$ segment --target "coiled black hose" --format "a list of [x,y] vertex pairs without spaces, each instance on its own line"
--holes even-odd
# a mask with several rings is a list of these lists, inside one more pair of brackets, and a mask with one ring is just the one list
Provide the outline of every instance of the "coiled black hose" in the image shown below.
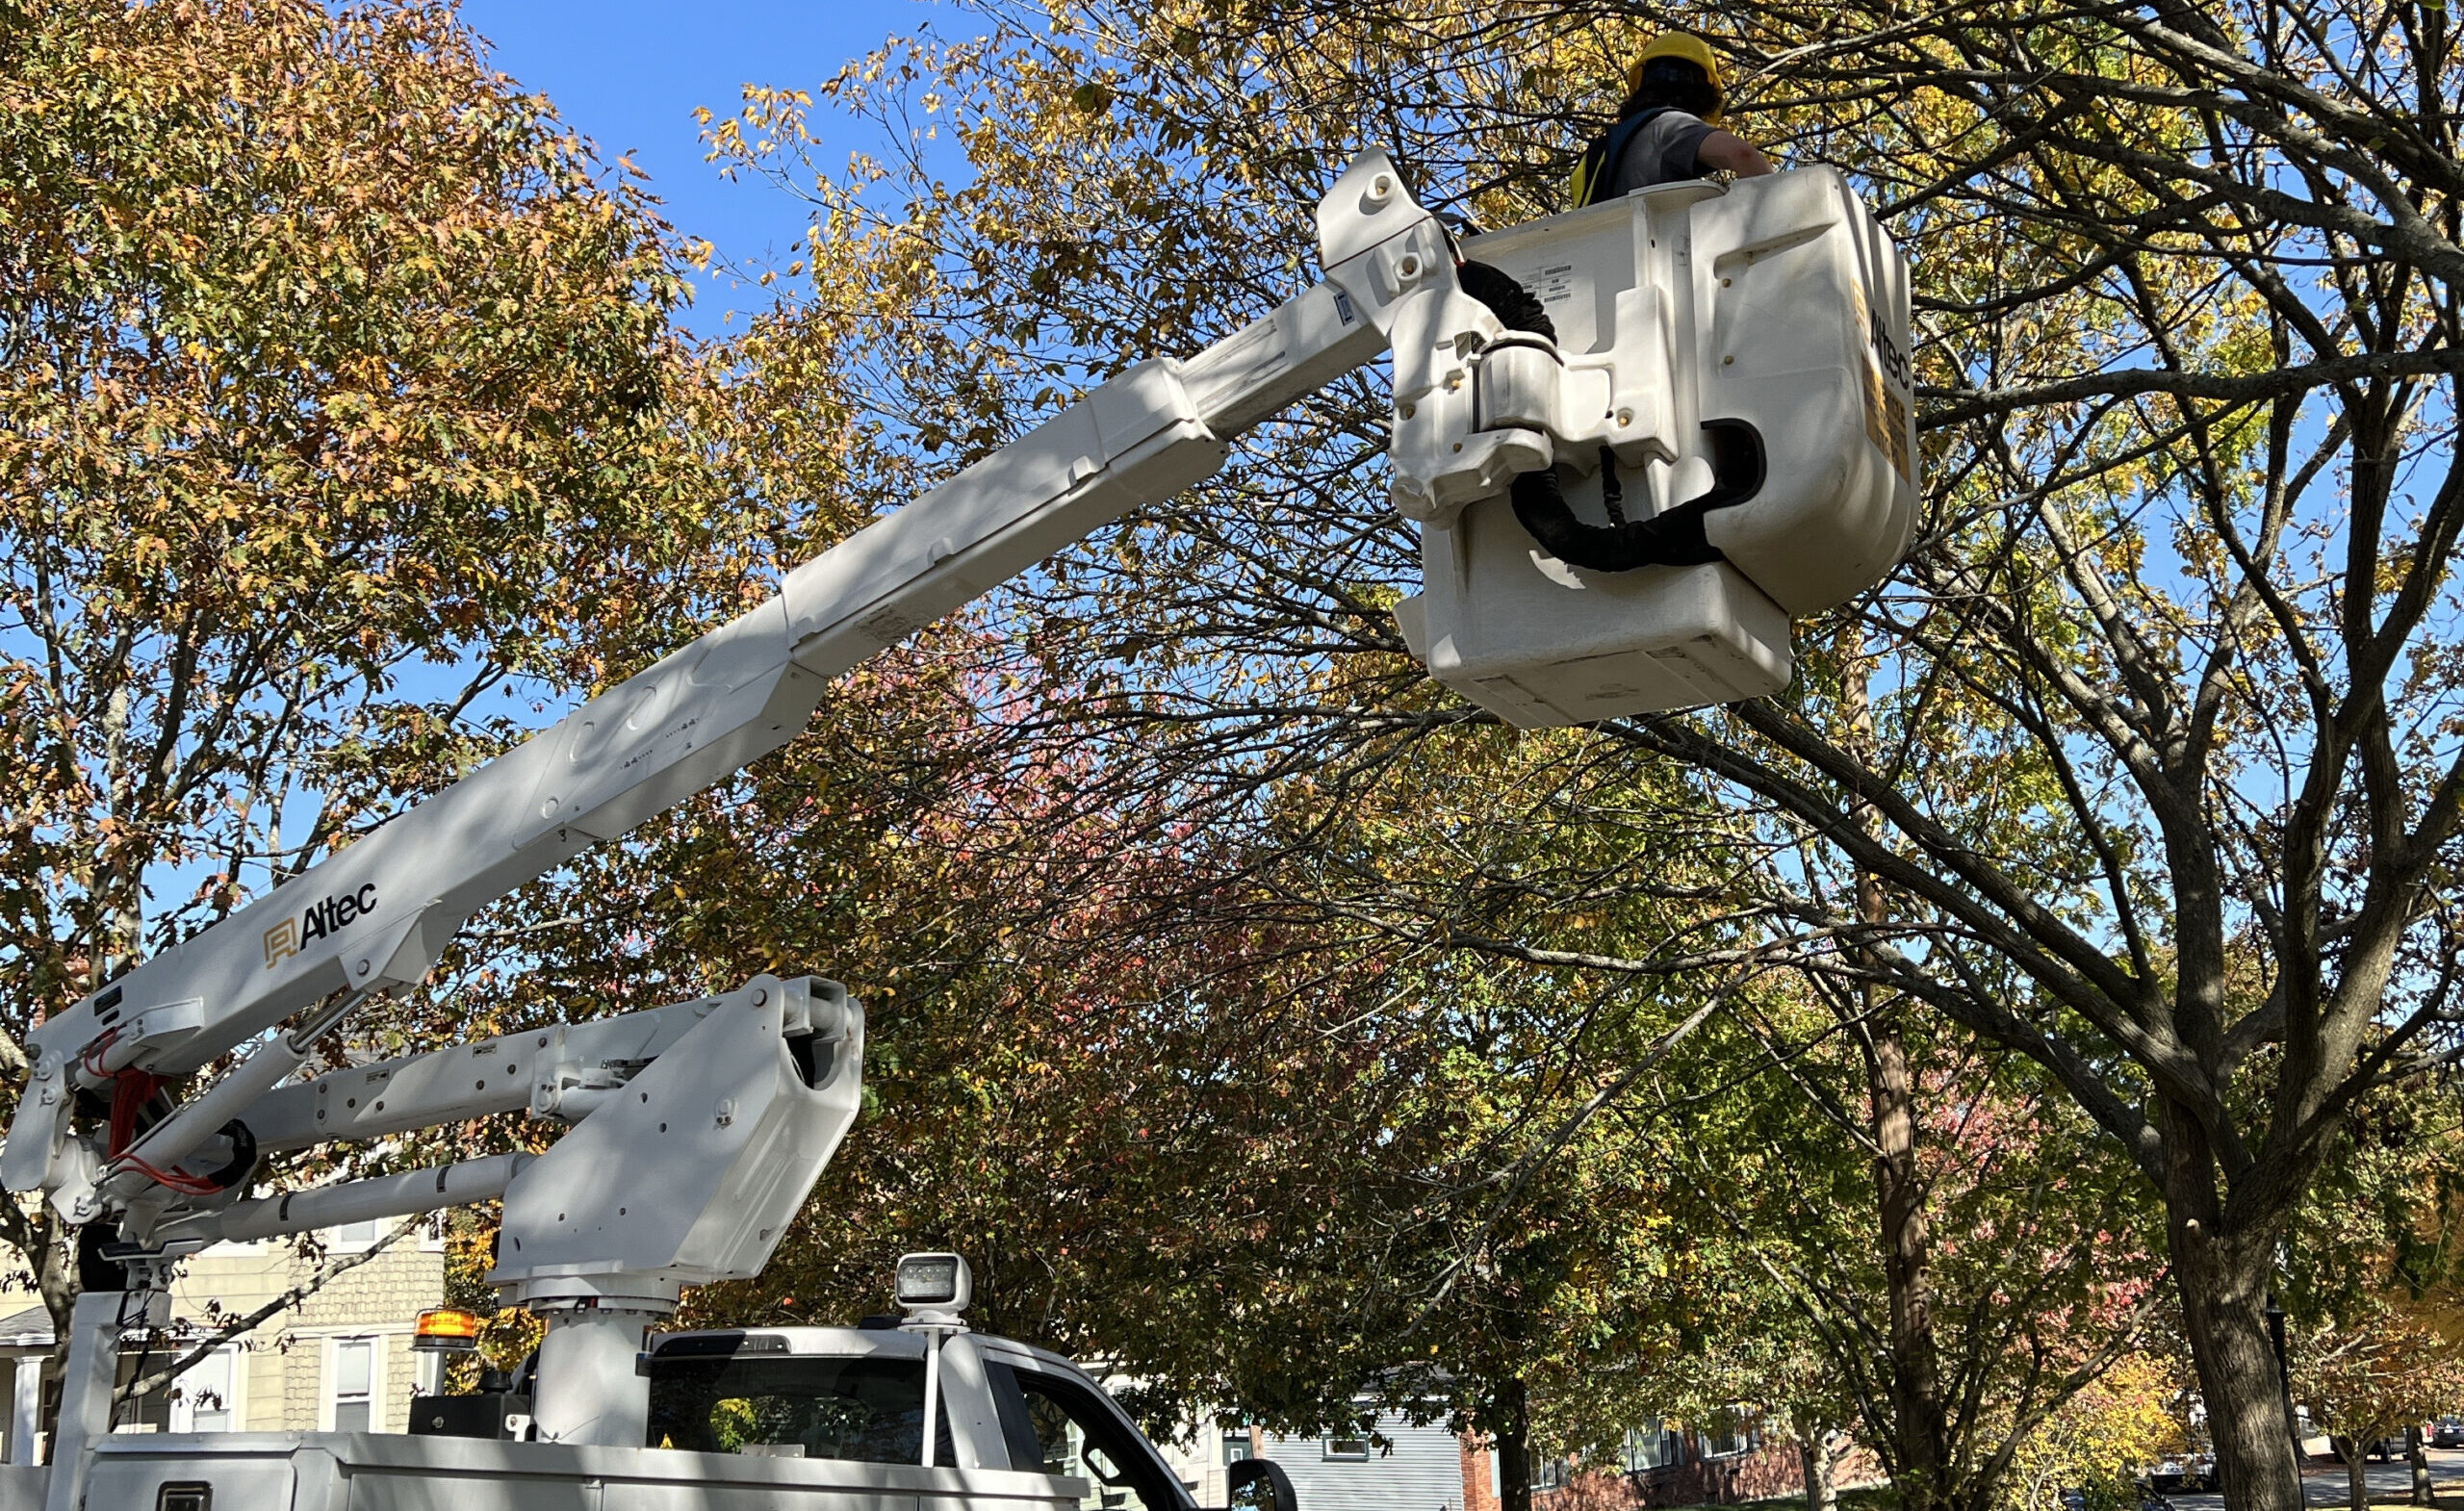
[[[1602,448],[1604,485],[1612,524],[1592,525],[1573,513],[1554,467],[1518,474],[1511,484],[1510,499],[1518,521],[1536,542],[1561,561],[1585,570],[1623,572],[1650,566],[1694,566],[1725,559],[1707,540],[1704,521],[1709,510],[1744,501],[1758,493],[1765,477],[1766,460],[1759,433],[1742,420],[1706,422],[1714,483],[1706,494],[1641,521],[1626,521],[1612,451]],[[1457,268],[1458,285],[1490,310],[1508,330],[1537,334],[1555,341],[1554,327],[1538,299],[1508,273],[1490,265],[1467,261]]]
[[[1624,572],[1650,566],[1694,566],[1726,559],[1706,538],[1706,518],[1710,510],[1743,501],[1758,492],[1763,479],[1764,460],[1759,435],[1742,421],[1714,421],[1703,425],[1711,446],[1714,484],[1703,495],[1644,520],[1593,525],[1573,514],[1554,468],[1522,474],[1513,480],[1510,495],[1516,517],[1532,538],[1557,558],[1576,567],[1605,572]],[[1614,477],[1614,454],[1604,448],[1601,461],[1607,476]]]
[[1457,265],[1457,283],[1464,293],[1490,309],[1507,330],[1542,335],[1553,344],[1557,336],[1541,301],[1510,274],[1491,265],[1469,260]]

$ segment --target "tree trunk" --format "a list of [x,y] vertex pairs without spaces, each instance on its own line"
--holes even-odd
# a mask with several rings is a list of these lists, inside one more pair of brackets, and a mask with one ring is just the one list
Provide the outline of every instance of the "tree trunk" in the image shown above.
[[2410,1470],[2410,1503],[2417,1506],[2433,1506],[2437,1504],[2434,1488],[2429,1473],[2423,1432],[2418,1422],[2407,1425],[2405,1436],[2407,1460]]
[[[1897,1008],[1869,983],[1860,994],[1862,1016],[1859,1038],[1867,1070],[1879,1225],[1887,1291],[1894,1484],[1905,1511],[1947,1511],[1953,1506],[1948,1415],[1944,1404],[1931,1305],[1931,1247],[1925,1191],[1916,1160],[1916,1107]],[[1861,630],[1852,627],[1843,634],[1843,707],[1858,750],[1870,751],[1874,730],[1861,661]],[[1879,877],[1861,867],[1856,876],[1856,907],[1861,923],[1879,928],[1889,918]],[[1880,814],[1861,804],[1854,816],[1869,833],[1879,832]]]
[[2184,1156],[2185,1146],[2202,1153],[2205,1145],[2186,1116],[2167,1118],[2169,1240],[2189,1339],[2208,1419],[2225,1503],[2239,1511],[2298,1511],[2303,1503],[2298,1462],[2287,1427],[2279,1371],[2264,1311],[2272,1268],[2272,1235],[2222,1232],[2212,1166],[2206,1160]]
[[1531,1511],[1532,1478],[1528,1433],[1527,1396],[1524,1382],[1517,1378],[1503,1382],[1497,1391],[1494,1418],[1491,1427],[1498,1458],[1501,1511]]
[[[47,1380],[55,1382],[62,1377],[72,1332],[71,1323],[75,1302],[84,1288],[84,1266],[80,1241],[82,1230],[67,1227],[46,1205],[38,1216],[41,1246],[34,1267],[37,1289],[52,1320],[54,1345],[43,1364]],[[46,1390],[38,1403],[38,1431],[47,1434],[57,1433],[58,1390]]]
[[2366,1444],[2363,1440],[2332,1435],[2329,1442],[2345,1464],[2348,1476],[2348,1491],[2349,1511],[2369,1511],[2369,1498],[2366,1473]]
[[1817,1429],[1801,1435],[1799,1440],[1807,1511],[1835,1511],[1837,1497],[1835,1476],[1835,1460],[1832,1448],[1831,1433]]
[[1931,1243],[1924,1190],[1916,1160],[1916,1111],[1905,1045],[1893,1013],[1869,1012],[1865,1047],[1874,1137],[1879,1150],[1874,1165],[1888,1305],[1893,1438],[1898,1452],[1892,1477],[1907,1511],[1927,1511],[1953,1505],[1947,1430],[1931,1305]]

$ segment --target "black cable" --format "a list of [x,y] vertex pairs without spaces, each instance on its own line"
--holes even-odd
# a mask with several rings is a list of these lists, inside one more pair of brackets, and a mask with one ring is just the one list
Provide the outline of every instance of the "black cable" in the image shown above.
[[243,1120],[231,1119],[218,1132],[232,1143],[232,1156],[224,1165],[201,1178],[219,1190],[228,1191],[244,1180],[256,1166],[259,1151],[257,1138]]
[[1514,277],[1496,267],[1471,260],[1457,265],[1457,283],[1464,293],[1488,308],[1508,330],[1541,335],[1553,343],[1557,339],[1553,324],[1540,300]]
[[[107,1432],[116,1432],[123,1408],[134,1405],[142,1419],[142,1397],[119,1398],[119,1385],[116,1367],[107,1415]],[[115,1319],[116,1329],[124,1332],[128,1324],[129,1299],[135,1297],[139,1302],[139,1319],[142,1319],[150,1293],[140,1290],[123,1291]],[[155,1342],[155,1330],[149,1323],[143,1331],[136,1358],[136,1367],[131,1376],[132,1385],[146,1378],[146,1365]]]
[[[1564,486],[1553,467],[1517,475],[1509,493],[1516,517],[1529,535],[1559,560],[1589,571],[1623,572],[1649,566],[1690,566],[1721,561],[1724,554],[1707,541],[1704,518],[1710,510],[1745,501],[1758,492],[1765,478],[1766,459],[1759,433],[1742,420],[1707,421],[1702,427],[1709,446],[1714,483],[1707,493],[1641,521],[1628,521],[1623,508],[1624,492],[1611,450],[1602,448],[1603,496],[1611,524],[1595,526],[1577,516],[1564,498]],[[1508,330],[1540,335],[1554,343],[1555,330],[1540,300],[1512,276],[1489,264],[1468,261],[1457,266],[1458,286],[1489,309]]]
[[1706,538],[1706,518],[1711,510],[1741,502],[1758,493],[1765,477],[1765,457],[1758,432],[1743,421],[1707,422],[1703,427],[1710,448],[1714,485],[1701,496],[1641,521],[1594,525],[1578,518],[1565,499],[1563,485],[1553,467],[1519,474],[1512,483],[1511,498],[1516,517],[1532,538],[1562,562],[1589,570],[1617,573],[1651,566],[1690,566],[1721,561],[1724,554]]

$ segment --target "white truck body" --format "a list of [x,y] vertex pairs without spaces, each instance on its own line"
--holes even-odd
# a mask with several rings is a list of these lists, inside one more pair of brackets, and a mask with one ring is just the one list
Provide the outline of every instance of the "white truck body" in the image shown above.
[[[1071,1396],[1134,1461],[1109,1501],[1126,1511],[1196,1511],[1187,1490],[1092,1378],[1057,1354],[962,1331],[941,1343],[938,1373],[939,1466],[821,1455],[822,1448],[918,1457],[927,1335],[906,1330],[799,1328],[663,1335],[650,1352],[652,1420],[645,1433],[672,1443],[678,1431],[659,1371],[761,1369],[772,1376],[731,1400],[761,1403],[793,1397],[780,1387],[803,1371],[815,1380],[814,1400],[834,1403],[827,1387],[851,1367],[883,1375],[906,1366],[914,1414],[874,1411],[892,1430],[868,1436],[821,1411],[804,1411],[778,1441],[742,1441],[718,1451],[673,1446],[603,1446],[367,1433],[129,1434],[96,1444],[87,1491],[89,1505],[192,1511],[769,1511],[805,1505],[831,1511],[1093,1511],[1108,1502],[1099,1480],[1046,1472],[1084,1464],[1087,1425],[1028,1441],[1019,1430],[1025,1379]],[[674,1350],[704,1343],[750,1345],[757,1351],[685,1357]],[[692,1405],[698,1381],[680,1379],[667,1395]]]

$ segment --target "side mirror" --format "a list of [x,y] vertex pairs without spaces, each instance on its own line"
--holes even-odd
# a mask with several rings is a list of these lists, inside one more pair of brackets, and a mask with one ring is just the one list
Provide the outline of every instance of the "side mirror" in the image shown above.
[[1293,1484],[1285,1471],[1273,1461],[1262,1458],[1248,1458],[1227,1465],[1226,1476],[1227,1511],[1297,1511],[1296,1497]]

